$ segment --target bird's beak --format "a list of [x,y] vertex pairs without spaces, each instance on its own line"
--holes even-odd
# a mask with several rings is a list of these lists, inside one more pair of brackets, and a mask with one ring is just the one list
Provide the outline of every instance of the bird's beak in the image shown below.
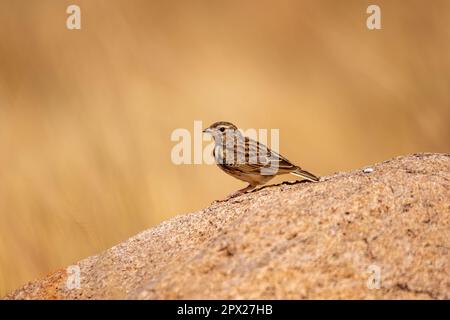
[[211,133],[211,129],[209,128],[207,128],[203,130],[203,133]]

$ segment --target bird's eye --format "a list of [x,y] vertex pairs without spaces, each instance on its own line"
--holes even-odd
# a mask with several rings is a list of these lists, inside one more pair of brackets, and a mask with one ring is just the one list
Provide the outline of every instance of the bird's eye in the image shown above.
[[226,128],[223,127],[219,128],[220,133],[221,132],[224,132],[226,130],[224,129]]

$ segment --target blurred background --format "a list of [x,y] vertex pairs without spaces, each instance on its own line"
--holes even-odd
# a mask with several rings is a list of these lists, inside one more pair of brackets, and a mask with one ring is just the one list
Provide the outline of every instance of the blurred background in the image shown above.
[[[231,121],[241,128],[280,128],[280,149],[290,160],[319,175],[354,169],[396,156],[417,152],[450,152],[450,0],[333,1],[195,0],[191,1],[105,0],[0,0],[0,296],[29,281],[110,247],[143,230],[173,216],[201,209],[246,184],[228,176],[213,165],[173,165],[170,156],[173,145],[170,136],[175,128],[193,129],[193,120],[201,120],[205,126],[219,120]],[[74,3],[81,7],[81,30],[66,30],[66,7]],[[369,31],[366,26],[368,4],[381,6],[382,30]]]

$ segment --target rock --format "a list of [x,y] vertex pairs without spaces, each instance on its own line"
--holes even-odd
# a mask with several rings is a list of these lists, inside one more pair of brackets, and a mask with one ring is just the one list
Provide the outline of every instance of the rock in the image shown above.
[[201,299],[319,299],[346,298],[351,299],[396,298],[419,299],[450,299],[450,154],[418,154],[397,158],[372,166],[373,171],[364,173],[362,169],[323,178],[320,183],[287,183],[267,187],[225,202],[215,203],[203,210],[173,218],[139,234],[100,254],[80,261],[81,281],[79,289],[67,289],[67,271],[61,270],[43,279],[31,282],[6,297],[10,299]]

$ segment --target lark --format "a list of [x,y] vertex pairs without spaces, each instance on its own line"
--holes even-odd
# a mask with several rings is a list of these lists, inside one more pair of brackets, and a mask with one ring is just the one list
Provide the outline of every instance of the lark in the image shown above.
[[263,144],[242,135],[241,131],[232,123],[220,121],[213,124],[202,132],[211,134],[214,138],[215,146],[213,153],[216,163],[223,171],[232,176],[248,183],[248,186],[229,195],[227,199],[232,198],[250,191],[261,185],[266,183],[277,175],[288,174],[292,174],[306,180],[313,182],[318,182],[319,178],[313,174],[300,168],[281,155],[271,150]]

